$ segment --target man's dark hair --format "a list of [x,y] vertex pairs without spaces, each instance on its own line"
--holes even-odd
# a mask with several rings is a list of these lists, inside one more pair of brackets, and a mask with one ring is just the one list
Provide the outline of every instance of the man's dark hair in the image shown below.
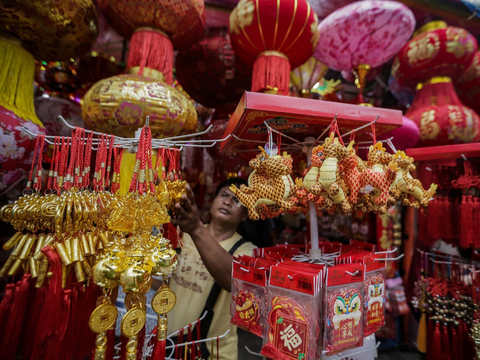
[[238,188],[240,188],[240,184],[241,186],[242,184],[247,186],[248,184],[244,179],[236,177],[234,177],[226,180],[219,184],[215,192],[215,197],[218,195],[222,188],[227,187],[231,187],[229,186],[234,185]]

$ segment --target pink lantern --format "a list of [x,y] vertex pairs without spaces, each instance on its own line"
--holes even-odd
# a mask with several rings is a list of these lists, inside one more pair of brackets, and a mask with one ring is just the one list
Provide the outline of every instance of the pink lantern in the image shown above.
[[413,33],[415,26],[415,19],[413,13],[406,5],[393,1],[381,1],[369,0],[352,3],[336,11],[323,20],[319,26],[320,38],[314,56],[332,69],[352,71],[360,65],[366,64],[373,68],[382,65],[392,58],[403,46]]
[[393,137],[395,138],[392,141],[394,145],[397,150],[404,150],[415,147],[418,142],[420,138],[420,131],[416,123],[412,120],[404,116],[403,117],[403,126],[399,127],[392,131],[385,133],[378,137],[379,140],[384,140]]
[[393,57],[409,39],[415,27],[415,19],[411,10],[403,4],[393,1],[368,0],[353,3],[335,11],[322,21],[319,26],[320,38],[314,56],[331,68],[340,71],[355,71],[356,83],[360,92],[358,101],[363,103],[362,92],[365,86],[367,73],[372,68],[380,67]]

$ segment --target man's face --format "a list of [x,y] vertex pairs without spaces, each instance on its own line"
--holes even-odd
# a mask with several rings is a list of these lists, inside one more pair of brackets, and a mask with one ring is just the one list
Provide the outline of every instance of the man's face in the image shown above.
[[215,198],[211,207],[210,211],[213,218],[221,221],[227,223],[231,224],[236,227],[242,221],[247,218],[247,212],[245,207],[236,205],[239,204],[239,200],[237,198],[228,187],[223,187]]

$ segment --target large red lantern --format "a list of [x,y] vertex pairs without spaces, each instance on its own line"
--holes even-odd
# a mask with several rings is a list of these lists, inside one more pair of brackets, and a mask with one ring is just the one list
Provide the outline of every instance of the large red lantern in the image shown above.
[[227,28],[206,28],[202,38],[194,45],[188,49],[180,50],[175,59],[176,77],[186,92],[197,102],[207,107],[214,108],[220,105],[231,103],[237,104],[245,90],[250,90],[252,73],[252,68],[241,61],[234,52],[230,40]]
[[416,32],[414,37],[404,46],[395,59],[392,68],[392,74],[399,84],[414,86],[418,84],[416,95],[406,115],[408,117],[416,122],[420,129],[420,140],[418,146],[432,146],[474,142],[479,140],[480,120],[475,112],[461,103],[452,84],[452,78],[458,79],[469,65],[473,58],[477,49],[477,40],[464,29],[447,26],[443,21],[436,21],[425,25]]
[[477,52],[474,57],[470,65],[466,71],[462,75],[456,85],[457,92],[459,97],[463,104],[471,108],[477,112],[480,112],[480,52]]
[[437,76],[447,76],[456,78],[466,71],[472,60],[477,50],[477,41],[474,36],[464,29],[448,26],[444,21],[435,21],[425,25],[416,32],[414,37],[401,49],[394,61],[392,68],[392,74],[400,84],[406,84],[415,87],[418,83],[426,81],[432,77]]
[[432,146],[445,145],[474,142],[480,140],[480,118],[475,112],[461,103],[456,93],[450,77],[435,77],[424,83],[419,84],[415,98],[406,114],[406,116],[416,122],[420,129],[420,146]]
[[318,18],[307,1],[303,0],[292,1],[286,0],[240,0],[230,16],[229,32],[235,52],[245,62],[253,66],[252,91],[258,91],[276,93],[287,96],[289,89],[289,79],[290,71],[308,60],[313,53],[319,39],[318,24]]
[[205,20],[205,10],[203,0],[180,1],[160,0],[102,0],[100,4],[103,14],[111,26],[122,36],[130,39],[127,67],[132,73],[143,75],[145,68],[152,69],[163,74],[165,81],[169,84],[173,84],[173,48],[178,49],[188,47],[197,41],[202,33]]

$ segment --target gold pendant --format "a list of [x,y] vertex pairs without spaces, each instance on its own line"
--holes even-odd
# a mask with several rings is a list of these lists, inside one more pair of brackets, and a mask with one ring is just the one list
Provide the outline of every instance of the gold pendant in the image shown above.
[[176,303],[176,296],[174,292],[166,285],[162,285],[154,296],[151,303],[152,309],[158,314],[165,314],[171,311],[174,307]]
[[95,333],[99,334],[106,331],[112,327],[115,323],[117,318],[118,312],[117,308],[106,300],[98,306],[92,313],[89,320],[89,326],[91,330]]
[[130,338],[138,334],[144,326],[146,321],[146,314],[144,310],[137,308],[132,308],[126,313],[121,322],[121,331],[123,336]]

